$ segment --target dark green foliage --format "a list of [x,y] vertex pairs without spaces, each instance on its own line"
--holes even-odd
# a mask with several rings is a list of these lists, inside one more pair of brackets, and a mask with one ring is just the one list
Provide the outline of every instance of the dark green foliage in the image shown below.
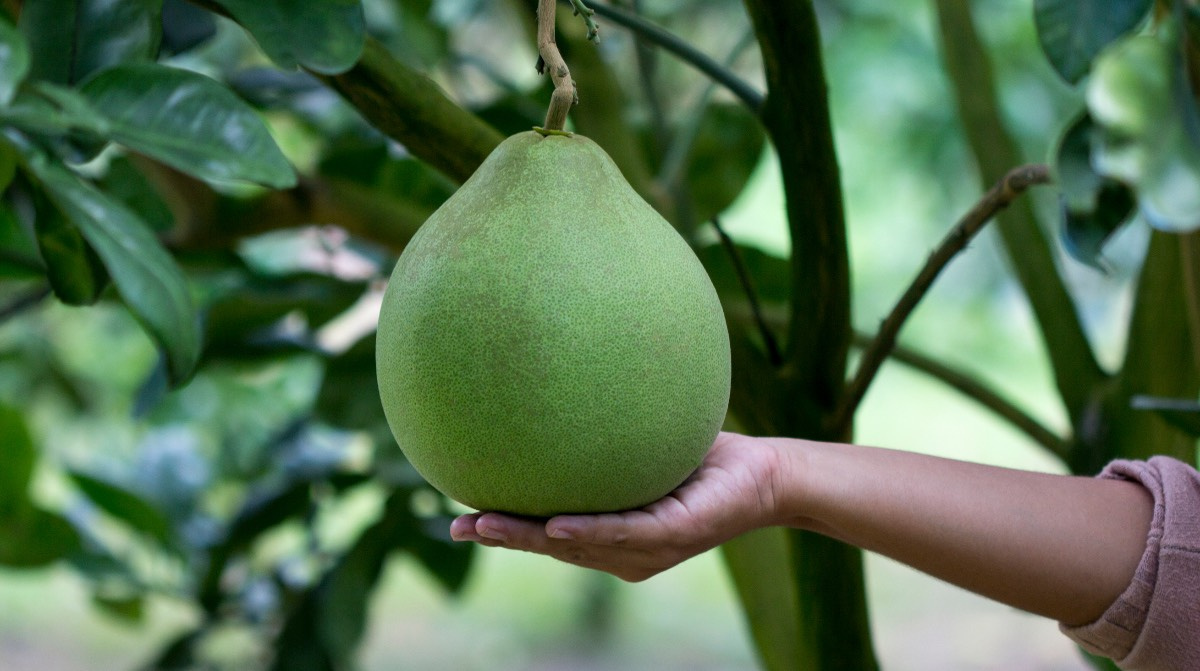
[[24,418],[17,409],[6,406],[0,406],[0,517],[6,517],[18,514],[28,506],[28,489],[37,458],[37,452],[26,426]]
[[1108,2],[1048,0],[1037,4],[1039,38],[1051,62],[1073,84],[1090,72],[1091,76],[1080,85],[1086,95],[1087,112],[1065,135],[1057,158],[1068,201],[1064,214],[1064,243],[1085,262],[1093,263],[1105,239],[1123,223],[1134,205],[1151,225],[1168,231],[1189,231],[1200,227],[1200,187],[1186,188],[1186,184],[1200,184],[1200,122],[1193,79],[1197,57],[1193,10],[1185,10],[1182,2],[1168,3],[1173,11],[1162,13],[1149,34],[1129,34],[1144,18],[1152,4],[1149,0]]
[[1174,427],[1194,437],[1200,437],[1200,404],[1193,400],[1162,398],[1146,396],[1137,396],[1131,400],[1134,409],[1156,413]]
[[[98,610],[135,624],[159,594],[194,603],[199,621],[145,657],[153,669],[206,669],[209,635],[227,626],[250,629],[279,669],[347,669],[370,623],[370,605],[392,558],[407,552],[450,594],[463,587],[472,549],[448,541],[449,511],[395,448],[376,393],[375,342],[368,306],[410,236],[503,137],[542,123],[550,86],[528,78],[534,58],[514,71],[461,37],[532,23],[531,3],[379,2],[368,11],[356,0],[29,0],[3,3],[0,21],[0,566],[21,568],[62,563],[84,580]],[[692,240],[721,297],[734,342],[733,422],[747,431],[835,439],[826,420],[841,395],[850,335],[850,267],[822,57],[869,59],[883,73],[934,46],[899,32],[879,3],[823,3],[819,36],[812,2],[729,1],[644,3],[648,18],[682,34],[706,23],[755,32],[768,90],[762,108],[734,104],[693,72],[648,47],[641,62],[609,23],[600,50],[585,40],[581,25],[560,20],[560,43],[581,89],[572,123],[611,152],[634,187]],[[1027,158],[1053,157],[1062,205],[1061,244],[1078,259],[1101,266],[1134,215],[1163,230],[1192,231],[1200,222],[1200,123],[1193,80],[1200,67],[1200,14],[1187,3],[1140,0],[1036,0],[1032,16],[1049,66],[1076,89],[1044,105],[1054,119],[1017,142],[1004,126],[1013,114],[998,92],[1022,89],[1039,53],[992,52],[1011,25],[975,34],[974,21],[1006,10],[960,0],[938,0],[945,75],[912,96],[955,95],[915,128],[891,128],[908,110],[879,109],[881,132],[902,133],[906,168],[955,192],[986,186]],[[1000,220],[1000,237],[1033,310],[1068,418],[1071,469],[1090,474],[1111,457],[1162,453],[1192,459],[1199,414],[1191,313],[1196,313],[1196,239],[1154,234],[1134,300],[1126,356],[1113,371],[1097,364],[1051,239],[1030,203],[1021,199]],[[764,664],[770,669],[873,669],[858,553],[828,540],[775,529],[738,539],[724,553]],[[746,244],[714,244],[711,225],[740,196],[766,150],[779,156],[793,255],[781,259]],[[104,426],[116,416],[137,427],[138,443],[104,451]],[[49,444],[59,421],[97,440],[85,450]],[[338,507],[352,496],[374,497],[380,508],[356,517]],[[887,88],[882,78],[829,82],[835,99],[852,87]],[[38,473],[62,483],[65,501],[42,501]],[[871,43],[854,42],[851,28],[881,30]],[[166,581],[131,556],[172,567]],[[729,45],[696,45],[717,57]],[[835,77],[851,68],[826,60]]]
[[174,261],[147,227],[130,210],[59,164],[50,162],[45,155],[30,148],[25,156],[28,168],[55,206],[62,210],[103,262],[123,299],[149,332],[167,352],[171,377],[178,382],[190,377],[198,360],[200,347],[196,313],[185,278]]
[[0,16],[0,104],[8,104],[19,83],[23,80],[28,73],[30,65],[29,49],[25,40],[12,24]]
[[89,500],[106,513],[127,524],[135,530],[168,547],[174,544],[174,533],[163,513],[150,502],[124,487],[91,475],[76,471],[69,471],[68,474],[75,485]]
[[[725,211],[743,190],[760,159],[765,143],[765,134],[756,117],[742,105],[723,104],[706,107],[697,125],[690,149],[685,161],[686,168],[684,177],[692,215],[697,222],[704,222]],[[673,157],[668,153],[667,161]]]
[[20,413],[16,408],[0,405],[0,566],[26,568],[42,566],[65,557],[78,548],[79,538],[71,524],[59,514],[40,508],[30,497],[30,486],[39,453]]
[[260,119],[224,87],[205,76],[175,68],[146,64],[110,68],[88,81],[81,91],[94,110],[107,120],[108,138],[201,179],[250,181],[277,188],[287,188],[295,183],[294,173]]
[[1035,0],[1034,11],[1041,45],[1048,59],[1063,78],[1072,83],[1077,82],[1087,74],[1093,60],[1106,46],[1134,29],[1144,20],[1153,4],[1152,0]]
[[1092,136],[1096,129],[1090,117],[1085,115],[1070,125],[1061,140],[1055,158],[1055,165],[1064,208],[1064,224],[1063,239],[1065,248],[1079,260],[1099,268],[1099,258],[1105,243],[1131,216],[1136,205],[1134,195],[1125,184],[1097,173],[1092,164]]
[[50,199],[42,194],[36,194],[34,225],[38,249],[47,279],[57,298],[67,305],[91,305],[97,301],[107,279],[100,261],[95,252],[85,240],[79,231]]
[[60,514],[40,508],[31,506],[14,515],[0,519],[0,565],[16,568],[37,568],[68,557],[79,548],[79,536],[72,524]]
[[32,3],[22,12],[19,24],[29,43],[32,56],[31,77],[60,84],[71,85],[84,81],[93,74],[109,67],[125,63],[152,61],[157,54],[161,38],[161,20],[162,0],[47,0]]
[[281,0],[220,0],[220,4],[255,37],[262,49],[282,68],[289,69],[299,66],[324,74],[334,74],[346,70],[357,61],[362,51],[365,32],[362,6],[358,0],[316,0],[298,3]]

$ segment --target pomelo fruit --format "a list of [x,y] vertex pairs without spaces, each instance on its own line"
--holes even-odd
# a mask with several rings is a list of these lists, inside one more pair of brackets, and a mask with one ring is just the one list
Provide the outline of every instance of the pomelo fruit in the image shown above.
[[721,306],[708,276],[689,246],[659,214],[635,193],[602,148],[584,137],[523,133],[505,140],[455,194],[423,224],[399,258],[383,299],[377,338],[379,392],[391,430],[410,463],[437,489],[472,508],[535,516],[622,510],[639,507],[670,493],[701,463],[725,417],[730,387],[729,340]]

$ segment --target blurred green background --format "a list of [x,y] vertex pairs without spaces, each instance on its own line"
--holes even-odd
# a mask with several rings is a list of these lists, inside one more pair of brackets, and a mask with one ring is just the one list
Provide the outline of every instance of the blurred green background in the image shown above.
[[[45,453],[33,487],[38,499],[82,517],[113,538],[127,533],[76,502],[61,463],[131,483],[151,483],[164,507],[212,485],[215,460],[255,459],[241,449],[285,430],[310,407],[326,374],[321,357],[302,351],[212,365],[148,410],[137,406],[160,361],[154,345],[125,310],[109,304],[81,310],[48,301],[0,325],[0,399],[19,400]],[[372,602],[359,665],[364,669],[754,669],[756,656],[726,573],[713,552],[636,586],[538,557],[481,548],[460,594],[451,596],[409,555],[392,555]],[[853,323],[866,332],[874,329],[945,231],[980,194],[940,59],[932,6],[926,0],[848,0],[819,3],[836,139],[844,186],[853,273]],[[1054,623],[998,606],[874,556],[867,563],[871,616],[878,655],[889,670],[978,669],[1068,670],[1089,668]],[[905,328],[902,340],[984,379],[1052,428],[1069,429],[1032,319],[989,231],[952,263]],[[147,598],[131,621],[108,612],[123,603],[118,593],[105,609],[93,606],[93,586],[62,564],[35,570],[0,569],[0,669],[54,671],[137,668],[199,618],[191,603],[159,594]],[[500,81],[522,93],[536,89],[533,46],[512,13],[478,0],[439,0],[431,4],[367,1],[368,25],[392,27],[388,40],[409,63],[426,63],[437,81],[459,102],[479,106],[501,97]],[[1063,466],[1014,430],[940,384],[895,364],[887,364],[856,419],[856,442],[1035,470],[1065,472]],[[1005,117],[1030,161],[1047,161],[1059,131],[1082,106],[1081,94],[1061,83],[1037,47],[1031,1],[980,0],[971,4],[997,71]],[[1137,221],[1105,249],[1112,270],[1106,275],[1060,254],[1059,260],[1102,364],[1117,365],[1130,304],[1130,285],[1149,234]],[[737,241],[779,257],[789,253],[778,161],[765,146],[747,186],[723,214],[724,226]],[[739,3],[646,0],[643,12],[721,60],[749,28]],[[372,484],[322,503],[320,535],[334,546],[351,540],[384,506],[385,490]],[[293,457],[298,470],[322,463],[365,464],[372,458],[370,432],[316,427]],[[259,63],[263,57],[239,30],[222,19],[214,43],[177,58],[187,68],[220,71],[235,62]],[[249,668],[265,643],[250,628],[231,625],[204,641],[217,668]],[[661,88],[680,118],[703,93],[708,82],[677,61],[659,59]],[[285,153],[303,171],[313,165],[319,142],[288,114],[267,110],[267,118]],[[309,540],[294,524],[266,537],[254,560],[264,567],[295,554]],[[631,35],[603,22],[600,52],[619,73],[633,70]],[[159,556],[130,550],[144,577],[170,585],[183,569]],[[304,265],[303,254],[266,237],[258,262]],[[334,126],[354,115],[334,98],[313,96],[317,114]],[[760,89],[763,85],[758,54],[747,48],[732,67]],[[1046,221],[1057,220],[1058,196],[1046,190],[1033,196]],[[207,492],[218,509],[234,507],[238,492]],[[278,598],[265,588],[260,595],[247,588],[242,600]],[[201,518],[184,534],[210,534]],[[374,394],[374,389],[348,388],[344,394]],[[240,249],[248,259],[256,254],[251,241]],[[297,560],[298,574],[314,570]]]

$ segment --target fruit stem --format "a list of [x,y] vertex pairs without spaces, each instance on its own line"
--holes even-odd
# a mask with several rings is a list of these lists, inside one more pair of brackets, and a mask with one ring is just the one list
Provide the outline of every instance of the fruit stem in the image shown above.
[[578,102],[576,88],[567,66],[558,49],[555,38],[556,0],[539,0],[537,11],[538,28],[537,33],[538,50],[540,57],[538,63],[539,75],[548,72],[554,84],[554,89],[547,113],[543,128],[552,131],[563,131],[570,107]]

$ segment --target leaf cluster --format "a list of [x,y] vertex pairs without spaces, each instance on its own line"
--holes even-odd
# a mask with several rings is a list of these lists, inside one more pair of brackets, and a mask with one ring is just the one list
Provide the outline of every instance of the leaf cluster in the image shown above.
[[1116,2],[1039,0],[1034,4],[1039,40],[1047,58],[1064,80],[1082,89],[1086,109],[1065,129],[1054,155],[1063,195],[1064,244],[1079,259],[1102,268],[1101,252],[1107,240],[1136,213],[1157,229],[1183,233],[1200,228],[1200,114],[1198,105],[1200,54],[1200,13],[1193,4],[1182,0],[1121,0]]

